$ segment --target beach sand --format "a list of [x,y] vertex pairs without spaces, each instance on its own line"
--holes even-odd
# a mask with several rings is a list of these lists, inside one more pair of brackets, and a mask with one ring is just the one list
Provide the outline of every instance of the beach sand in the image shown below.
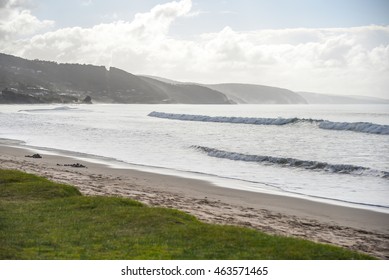
[[[152,173],[129,169],[114,169],[102,164],[87,162],[67,156],[48,155],[40,151],[43,158],[39,159],[24,157],[35,153],[25,147],[0,145],[0,169],[15,169],[43,176],[53,181],[66,183],[76,186],[85,195],[105,195],[126,197],[140,201],[148,205],[172,208],[178,209],[196,216],[203,221],[211,223],[237,225],[257,229],[272,234],[298,237],[324,243],[332,244],[370,254],[382,259],[389,259],[389,214],[355,208],[339,206],[298,198],[239,190],[217,186],[205,181]],[[76,168],[63,165],[77,163],[87,166],[87,168]]]

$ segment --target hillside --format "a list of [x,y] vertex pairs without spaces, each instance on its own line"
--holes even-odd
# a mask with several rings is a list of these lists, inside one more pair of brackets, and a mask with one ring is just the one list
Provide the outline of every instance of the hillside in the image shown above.
[[181,83],[173,84],[174,83],[162,82],[162,81],[147,77],[142,77],[142,79],[149,83],[157,88],[167,96],[171,102],[168,103],[175,103],[192,104],[194,103],[205,104],[234,103],[225,94],[202,85]]
[[[83,100],[86,96],[90,96],[94,102],[117,103],[183,103],[198,104],[207,103],[226,104],[230,103],[224,94],[206,88],[202,88],[198,86],[179,86],[173,87],[168,84],[164,85],[150,81],[116,68],[112,67],[108,70],[103,66],[72,64],[59,64],[55,62],[51,62],[35,60],[28,60],[4,54],[0,54],[0,89],[17,94],[22,94],[29,96],[28,100],[37,99],[42,103],[61,102],[57,97],[59,96],[74,97],[73,101],[65,102],[70,103],[76,100]],[[6,103],[3,96],[0,100]]]
[[156,83],[167,84],[172,87],[196,86],[199,88],[207,88],[224,94],[232,103],[241,104],[304,104],[308,103],[304,98],[297,93],[286,89],[261,85],[245,84],[232,83],[230,84],[215,84],[211,85],[188,83],[181,82],[159,77],[151,76],[143,76],[143,78],[150,81],[152,80]]
[[260,85],[242,84],[232,84],[223,84],[207,85],[208,87],[221,92],[228,96],[232,100],[237,103],[258,104],[307,104],[306,100],[298,94],[292,91],[285,89]]

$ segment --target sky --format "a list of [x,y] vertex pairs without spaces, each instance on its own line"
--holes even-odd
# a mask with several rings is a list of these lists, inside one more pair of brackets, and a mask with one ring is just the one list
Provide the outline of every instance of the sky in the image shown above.
[[132,73],[159,76],[175,80],[205,83],[223,83],[230,82],[259,84],[286,88],[296,91],[306,91],[346,95],[362,95],[389,98],[389,0],[383,0],[225,0],[112,0],[108,1],[100,0],[0,0],[0,52],[28,58],[70,63],[94,64],[120,68]]

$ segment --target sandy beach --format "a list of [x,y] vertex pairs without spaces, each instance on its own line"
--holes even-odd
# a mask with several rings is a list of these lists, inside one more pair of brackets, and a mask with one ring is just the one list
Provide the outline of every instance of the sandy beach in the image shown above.
[[[298,237],[324,243],[332,244],[364,252],[383,259],[389,259],[389,214],[367,210],[333,205],[298,198],[238,190],[217,186],[205,181],[152,173],[129,169],[114,169],[102,164],[91,163],[67,156],[50,155],[40,152],[43,158],[29,158],[24,156],[35,153],[22,146],[14,146],[0,145],[0,169],[16,169],[46,177],[51,180],[70,184],[78,187],[84,195],[105,195],[126,197],[140,201],[148,205],[172,208],[178,209],[194,215],[203,221],[211,223],[238,225],[256,229],[273,234]],[[79,163],[88,168],[78,168],[64,165]]]

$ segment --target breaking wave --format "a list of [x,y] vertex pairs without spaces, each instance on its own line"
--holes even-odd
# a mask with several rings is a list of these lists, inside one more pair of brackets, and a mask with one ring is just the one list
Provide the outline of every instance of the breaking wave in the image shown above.
[[389,135],[389,125],[383,125],[375,124],[367,122],[359,122],[353,123],[343,122],[339,122],[323,121],[319,123],[319,128],[325,129],[336,130],[343,130],[359,132],[375,134]]
[[209,122],[230,123],[248,124],[263,125],[284,125],[294,123],[300,120],[297,118],[259,118],[237,117],[222,117],[220,116],[214,117],[202,115],[175,114],[170,113],[156,112],[154,111],[150,113],[149,112],[148,116],[160,118],[187,121]]
[[330,130],[339,130],[350,131],[374,134],[389,135],[389,125],[383,125],[366,122],[357,122],[353,123],[345,122],[333,122],[325,120],[298,118],[261,118],[239,117],[228,117],[216,116],[216,117],[201,115],[178,114],[159,112],[153,111],[147,115],[153,117],[185,121],[210,122],[243,124],[262,125],[284,125],[304,122],[308,123],[317,124],[319,128]]
[[36,109],[22,110],[17,111],[19,112],[46,112],[59,111],[63,111],[78,110],[78,108],[74,108],[66,106],[60,106],[62,107],[58,107],[47,109]]
[[345,164],[332,164],[324,162],[313,161],[290,158],[268,156],[244,154],[232,152],[225,151],[207,147],[201,146],[190,146],[196,149],[207,154],[208,156],[213,157],[239,161],[253,162],[298,168],[301,168],[309,170],[323,171],[331,173],[343,174],[362,175],[378,177],[385,178],[389,179],[389,172],[377,170],[365,167]]

